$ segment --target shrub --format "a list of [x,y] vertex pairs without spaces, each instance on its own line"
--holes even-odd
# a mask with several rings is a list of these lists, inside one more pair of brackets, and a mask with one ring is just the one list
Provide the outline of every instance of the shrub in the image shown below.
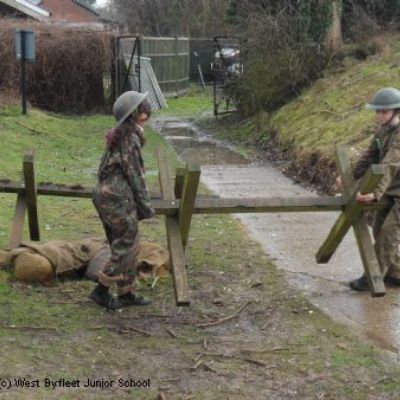
[[14,28],[34,28],[36,37],[36,60],[32,63],[27,65],[27,91],[29,101],[35,106],[54,111],[85,112],[104,106],[105,98],[103,85],[104,75],[109,74],[112,61],[112,37],[107,32],[79,31],[53,26],[36,23],[30,23],[18,21],[2,20],[0,24],[0,87],[2,91],[15,89],[19,88],[20,67],[15,57]]

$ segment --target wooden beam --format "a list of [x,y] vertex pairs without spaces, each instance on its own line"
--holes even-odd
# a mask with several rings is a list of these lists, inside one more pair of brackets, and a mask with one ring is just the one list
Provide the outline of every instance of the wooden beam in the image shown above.
[[[93,187],[83,186],[79,184],[73,185],[69,185],[53,183],[38,183],[36,186],[38,195],[55,196],[65,197],[86,198],[92,198],[92,193]],[[0,193],[24,193],[25,187],[23,183],[13,182],[9,180],[5,179],[0,179]],[[150,192],[150,196],[155,199],[161,199],[160,193]]]
[[[177,306],[186,306],[190,305],[189,296],[189,290],[187,278],[185,253],[182,242],[182,238],[177,215],[173,216],[167,215],[165,219],[169,252],[170,252],[176,301]],[[165,153],[158,149],[157,154],[159,166],[159,177],[161,193],[164,200],[172,202],[171,204],[175,203],[174,187],[170,173],[169,166]]]
[[218,214],[241,213],[266,213],[289,212],[309,212],[342,211],[349,199],[342,197],[335,197],[327,196],[325,197],[316,197],[306,198],[304,197],[290,198],[277,197],[245,199],[240,198],[206,199],[198,198],[195,203],[193,212],[196,214]]
[[30,239],[36,241],[40,241],[40,236],[38,216],[37,201],[37,196],[35,179],[34,166],[34,150],[30,150],[25,153],[24,157],[23,166],[23,171],[25,186],[25,195],[27,204],[28,216],[30,235]]
[[[344,197],[326,197],[328,196],[305,198],[306,197],[284,198],[279,197],[263,198],[239,198],[225,198],[221,199],[214,195],[198,195],[194,209],[195,214],[238,213],[275,212],[294,212],[337,211],[342,210],[347,203],[348,199]],[[47,183],[37,184],[37,194],[41,195],[67,197],[82,198],[91,198],[92,194],[92,187],[85,187],[78,185],[67,185]],[[4,179],[0,181],[0,193],[25,193],[24,183],[13,182]],[[153,203],[158,204],[162,215],[174,213],[177,211],[174,207],[172,213],[170,206],[161,199],[161,193],[151,193],[150,194]],[[365,204],[364,208],[370,210],[381,209],[389,207],[390,203],[384,202]]]
[[183,191],[180,206],[178,219],[182,237],[182,244],[185,249],[188,241],[194,206],[197,195],[198,188],[200,180],[201,171],[199,165],[194,165],[188,164],[185,176]]
[[376,186],[382,178],[384,173],[382,165],[372,165],[359,183],[355,189],[353,194],[344,210],[340,215],[330,232],[328,236],[316,255],[316,259],[318,263],[327,263],[334,253],[347,232],[362,211],[363,209],[363,205],[357,202],[357,192],[366,193],[370,193]]
[[[366,277],[370,285],[370,291],[372,296],[377,297],[385,295],[386,292],[382,274],[368,227],[367,219],[365,215],[362,211],[354,222],[353,227],[354,234],[356,238]],[[341,146],[337,148],[336,157],[338,170],[342,177],[343,185],[343,191],[345,195],[350,196],[356,184],[354,177],[353,177],[351,164],[345,146]]]
[[9,245],[9,249],[11,250],[18,247],[22,241],[24,222],[27,206],[26,197],[22,194],[18,194],[13,221],[12,230]]

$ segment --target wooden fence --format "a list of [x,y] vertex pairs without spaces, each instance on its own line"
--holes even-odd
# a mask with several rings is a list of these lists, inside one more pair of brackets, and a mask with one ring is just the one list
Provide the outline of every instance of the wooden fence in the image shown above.
[[[140,55],[151,59],[151,64],[159,85],[165,97],[170,97],[182,95],[188,91],[189,87],[190,58],[189,45],[189,38],[159,37],[140,37]],[[121,47],[125,55],[131,53],[134,47],[136,39],[131,38],[121,39]]]

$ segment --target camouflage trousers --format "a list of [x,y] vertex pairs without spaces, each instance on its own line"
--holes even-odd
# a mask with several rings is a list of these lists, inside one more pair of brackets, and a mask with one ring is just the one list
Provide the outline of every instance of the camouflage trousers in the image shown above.
[[397,199],[385,197],[385,200],[392,201],[392,205],[391,209],[377,210],[373,224],[373,232],[375,240],[375,245],[374,245],[383,276],[386,276],[400,279],[400,199]]
[[139,249],[138,218],[137,217],[136,206],[132,199],[118,196],[102,195],[96,188],[93,192],[93,202],[102,222],[111,251],[111,257],[103,271],[99,273],[98,282],[108,287],[116,283],[118,295],[122,295],[135,289],[135,278],[137,274],[136,266]]

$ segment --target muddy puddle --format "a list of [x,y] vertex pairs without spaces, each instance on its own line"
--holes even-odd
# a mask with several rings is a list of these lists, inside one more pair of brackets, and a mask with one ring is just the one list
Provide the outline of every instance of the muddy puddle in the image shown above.
[[161,121],[156,121],[155,126],[156,130],[166,137],[167,141],[173,145],[181,159],[187,162],[203,165],[243,165],[248,164],[251,162],[228,146],[224,146],[216,141],[211,137],[203,133],[195,127],[190,124],[190,121],[185,122],[165,119]]
[[[381,298],[373,298],[367,293],[352,292],[348,287],[348,281],[360,276],[363,270],[354,235],[351,230],[328,265],[318,265],[315,261],[315,255],[339,214],[330,212],[324,213],[239,214],[235,215],[246,227],[251,237],[257,240],[277,267],[285,271],[288,280],[291,285],[302,291],[311,302],[333,318],[349,326],[359,334],[383,348],[398,352],[400,348],[400,289],[388,288],[386,296]],[[190,121],[168,119],[156,121],[155,127],[176,149],[179,155],[184,161],[197,163],[202,166],[202,180],[213,192],[221,197],[244,197],[301,196],[308,197],[317,195],[295,184],[268,163],[255,163],[236,153],[233,148],[227,147],[194,128]]]

